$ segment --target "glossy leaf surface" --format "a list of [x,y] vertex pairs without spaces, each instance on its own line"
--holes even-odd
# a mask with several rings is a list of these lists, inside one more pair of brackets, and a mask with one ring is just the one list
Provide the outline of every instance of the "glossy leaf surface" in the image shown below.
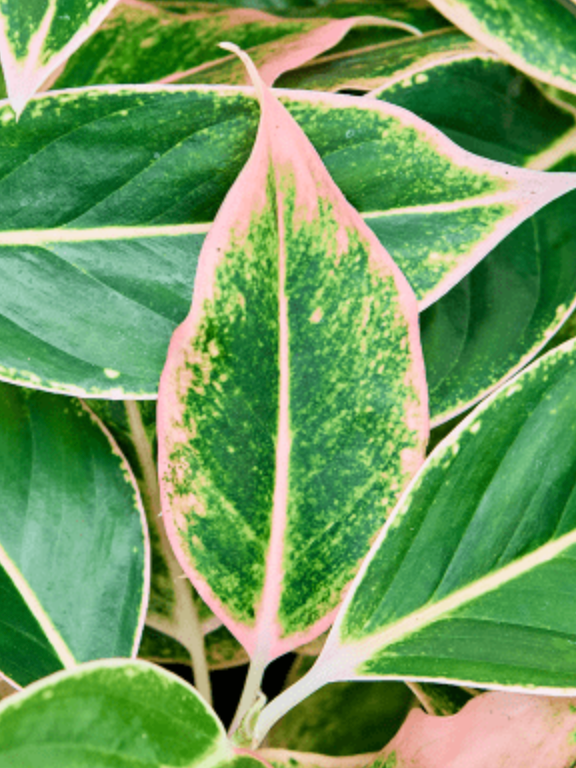
[[202,250],[190,314],[173,336],[160,385],[158,404],[158,437],[163,516],[172,546],[202,597],[261,665],[316,636],[328,627],[345,589],[394,498],[420,464],[427,436],[427,394],[419,340],[417,302],[405,279],[377,239],[334,184],[304,133],[252,70],[263,107],[253,154],[224,202]]
[[[16,125],[8,106],[0,114],[4,126],[0,136],[0,254],[0,377],[12,382],[74,394],[111,397],[154,397],[170,334],[187,313],[199,250],[215,213],[250,152],[257,125],[257,108],[251,92],[231,89],[110,88],[44,96],[34,101]],[[284,93],[284,102],[319,152],[335,182],[375,232],[408,277],[423,307],[448,289],[527,215],[574,184],[575,175],[548,176],[497,165],[462,152],[428,125],[396,107],[366,99]]]
[[571,92],[576,92],[576,27],[574,13],[560,2],[545,0],[470,0],[431,0],[432,4],[453,23],[469,35],[496,52],[514,66],[532,77]]
[[495,59],[496,55],[488,51],[459,30],[447,28],[429,32],[419,37],[413,37],[367,46],[361,49],[328,54],[295,71],[284,74],[277,83],[278,87],[301,88],[334,92],[343,89],[365,91],[371,91],[386,84],[408,77],[414,69],[433,67],[439,63],[461,58],[481,57]]
[[[532,359],[572,311],[576,294],[574,259],[576,244],[573,234],[574,197],[571,193],[538,213],[509,236],[448,294],[423,313],[421,324],[433,423],[440,423],[468,407]],[[444,60],[429,62],[426,56],[410,65],[412,73],[381,89],[378,97],[407,108],[432,123],[466,149],[497,160],[544,169],[567,157],[576,144],[574,114],[548,101],[525,76],[503,62],[455,51]],[[576,164],[564,159],[562,170],[576,169]],[[427,50],[424,40],[421,46],[397,46]]]
[[[576,515],[574,469],[576,462],[576,343],[574,339],[536,362],[477,408],[432,452],[382,531],[349,594],[314,669],[283,696],[292,699],[331,680],[401,678],[574,695],[576,624],[570,606],[574,598],[576,541]],[[280,698],[262,712],[262,729],[283,708]]]
[[397,735],[372,764],[373,768],[391,765],[398,768],[484,768],[501,764],[507,768],[525,768],[528,764],[542,768],[558,768],[570,765],[574,759],[576,740],[576,708],[574,699],[554,698],[494,692],[481,695],[469,702],[459,714],[446,718],[433,717],[417,709],[413,710]]
[[0,670],[21,686],[64,667],[95,658],[135,655],[141,633],[148,595],[148,545],[144,519],[135,483],[126,463],[115,444],[90,412],[77,401],[2,384],[0,390],[0,485],[3,503],[0,518],[0,590],[2,594],[2,621],[0,625]]
[[[465,149],[485,157],[515,165],[547,170],[565,153],[576,145],[575,113],[546,99],[539,88],[527,77],[488,51],[476,50],[469,44],[458,43],[464,36],[449,31],[396,46],[397,56],[390,57],[390,64],[401,63],[404,56],[408,59],[406,66],[390,73],[370,95],[406,108],[434,125]],[[433,41],[441,50],[430,50]],[[442,40],[447,47],[442,53]]]
[[576,195],[571,193],[538,213],[509,236],[451,291],[421,315],[421,331],[429,389],[431,420],[436,425],[467,409],[530,361],[554,335],[574,310],[576,299],[576,235],[573,224],[576,213]]
[[259,64],[263,79],[270,84],[285,71],[299,66],[340,42],[349,30],[357,26],[387,27],[392,30],[388,37],[394,38],[418,32],[416,28],[397,20],[385,18],[385,7],[375,16],[352,16],[344,19],[314,18],[286,19],[250,8],[234,8],[218,7],[208,9],[201,3],[191,4],[186,14],[175,14],[139,0],[123,0],[103,26],[69,63],[56,82],[59,88],[120,83],[176,82],[181,83],[211,82],[219,84],[247,84],[245,71],[236,58],[216,47],[222,40],[229,40],[250,51],[251,55]]
[[0,704],[0,767],[25,766],[29,768],[118,768],[122,766],[137,766],[141,768],[215,768],[256,768],[262,764],[254,758],[235,755],[220,722],[191,686],[169,672],[143,662],[113,660],[87,664],[73,671],[54,675]]
[[95,30],[119,0],[40,0],[36,2],[17,0],[3,0],[0,4],[0,56],[9,97],[14,110],[19,114],[24,108],[28,100],[43,83]]

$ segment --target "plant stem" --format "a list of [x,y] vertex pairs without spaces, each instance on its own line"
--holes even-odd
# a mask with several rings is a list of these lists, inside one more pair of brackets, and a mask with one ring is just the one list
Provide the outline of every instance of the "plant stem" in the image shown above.
[[159,522],[162,514],[156,464],[153,455],[152,448],[144,427],[137,401],[124,401],[132,439],[140,464],[150,511],[150,521],[157,532],[173,586],[175,599],[174,617],[172,621],[164,620],[160,617],[152,617],[146,622],[152,627],[168,634],[174,635],[176,630],[177,638],[190,654],[196,689],[208,704],[212,703],[211,687],[202,630],[197,611],[188,580],[176,559],[169,542],[164,526]]
[[230,736],[237,730],[246,714],[254,703],[260,691],[263,676],[266,665],[266,662],[261,655],[256,655],[251,661],[239,703],[231,725],[229,731]]
[[435,715],[439,714],[433,704],[431,699],[423,690],[419,684],[408,681],[404,681],[406,685],[414,695],[426,713],[430,715]]
[[302,701],[323,686],[331,681],[328,676],[328,670],[320,668],[318,672],[314,666],[306,675],[284,691],[264,708],[258,718],[254,732],[252,748],[257,748],[262,742],[270,730],[281,718]]

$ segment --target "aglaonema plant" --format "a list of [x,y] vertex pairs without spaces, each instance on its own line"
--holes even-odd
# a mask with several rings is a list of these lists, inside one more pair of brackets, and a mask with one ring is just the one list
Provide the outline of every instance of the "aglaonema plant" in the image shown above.
[[[260,2],[252,8],[178,0],[100,2],[0,2],[0,50],[8,98],[0,108],[0,606],[0,768],[259,765],[341,768],[483,768],[490,766],[565,768],[576,761],[576,350],[570,315],[576,303],[576,106],[576,8],[571,1],[335,1],[321,7]],[[233,667],[248,662],[248,674],[227,736],[218,714]],[[282,691],[267,701],[264,671],[286,653],[293,661]],[[164,667],[175,661],[192,667],[194,686]],[[215,669],[223,677],[210,708]]]

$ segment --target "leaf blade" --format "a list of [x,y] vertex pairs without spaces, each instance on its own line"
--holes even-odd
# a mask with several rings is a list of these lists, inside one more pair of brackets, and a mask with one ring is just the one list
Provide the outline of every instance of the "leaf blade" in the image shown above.
[[[169,536],[181,563],[202,596],[248,650],[262,664],[324,631],[380,517],[369,513],[370,499],[394,494],[418,464],[426,432],[424,374],[419,349],[416,305],[409,287],[386,252],[332,182],[311,145],[281,105],[254,75],[262,104],[262,118],[252,156],[228,196],[203,247],[190,315],[174,334],[161,381],[159,399],[159,469],[162,480],[163,508]],[[353,423],[340,424],[350,444],[325,427],[345,418],[333,399],[351,398]],[[361,350],[373,348],[380,361],[377,374],[355,346],[346,346],[353,326],[357,330]],[[386,425],[385,438],[366,440],[372,418]],[[384,457],[387,473],[375,473],[368,457]],[[324,423],[324,455],[321,462],[315,424]],[[339,308],[338,297],[347,281],[352,283],[344,311]],[[339,502],[333,489],[336,474],[342,474]],[[313,486],[325,499],[306,503]],[[329,550],[338,540],[339,570]],[[240,460],[224,460],[225,452],[245,454]],[[314,579],[306,579],[306,563],[314,565]],[[380,351],[385,336],[393,340],[389,351]],[[303,541],[316,546],[302,558]],[[371,405],[371,398],[380,403],[386,397],[393,406]],[[362,503],[363,521],[351,510]],[[347,364],[341,349],[349,351],[352,362]],[[340,526],[337,539],[326,532]],[[339,523],[331,512],[340,504]],[[386,317],[385,328],[379,329],[379,317]],[[316,465],[314,482],[307,468]],[[349,548],[356,536],[362,543]],[[391,453],[383,443],[396,445]],[[312,385],[312,371],[320,383]],[[321,324],[329,316],[330,327]]]
[[[135,481],[111,437],[91,413],[74,402],[3,385],[0,406],[3,426],[0,449],[3,457],[2,486],[7,506],[0,521],[0,553],[3,591],[8,600],[3,625],[1,669],[19,684],[26,684],[44,674],[94,657],[135,654],[143,626],[148,581],[147,538]],[[24,654],[30,644],[38,646],[35,653]],[[20,637],[18,645],[10,638]],[[106,493],[99,487],[106,482]]]
[[[229,187],[248,156],[256,126],[256,106],[250,92],[231,89],[109,88],[42,96],[35,100],[16,126],[7,106],[2,113],[3,180],[0,184],[2,271],[0,303],[2,307],[2,377],[35,387],[88,396],[153,398],[170,335],[187,312],[195,271],[195,260],[210,222]],[[517,182],[506,181],[508,169],[456,152],[448,142],[439,145],[437,132],[397,108],[345,96],[319,96],[285,93],[285,102],[317,147],[333,178],[405,271],[423,302],[430,302],[442,279],[458,263],[464,272],[494,245],[492,226],[501,226],[501,235],[532,209],[525,201],[535,180],[546,179],[548,189],[535,205],[541,204],[573,175],[542,176],[517,171],[524,187],[513,214],[489,193],[506,183],[511,195]],[[404,149],[420,160],[409,169],[397,161]],[[484,192],[477,205],[469,200],[474,188]],[[93,297],[90,302],[80,300],[84,293]],[[90,170],[79,178],[78,167]]]
[[[185,765],[212,768],[218,764],[233,766],[236,759],[220,722],[191,686],[169,672],[146,663],[113,659],[85,664],[73,671],[56,674],[29,687],[0,705],[0,765],[7,766],[16,761],[32,767],[102,766],[137,765],[144,767]],[[131,719],[126,717],[127,705],[132,715]]]
[[432,5],[452,22],[481,43],[494,50],[513,65],[530,76],[571,92],[576,92],[576,33],[574,29],[574,15],[569,9],[556,2],[549,3],[544,0],[525,0],[520,4],[505,0],[492,4],[483,0],[432,0]]
[[296,686],[263,710],[257,733],[264,733],[288,703],[335,679],[407,679],[549,695],[574,695],[576,625],[568,607],[573,598],[576,547],[573,426],[576,343],[573,339],[537,361],[486,400],[433,451],[385,525],[348,594],[315,668]]
[[23,4],[15,0],[5,0],[0,8],[0,55],[9,98],[16,115],[21,114],[28,101],[42,84],[67,58],[77,48],[88,38],[115,6],[118,0],[91,0],[85,4],[71,0],[53,0],[40,4]]

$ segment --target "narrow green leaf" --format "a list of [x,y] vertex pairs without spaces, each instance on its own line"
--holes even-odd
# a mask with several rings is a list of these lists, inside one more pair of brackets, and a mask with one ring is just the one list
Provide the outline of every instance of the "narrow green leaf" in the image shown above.
[[191,686],[178,677],[160,668],[138,661],[109,660],[89,663],[71,672],[59,673],[31,686],[0,704],[0,768],[19,766],[30,768],[149,768],[214,768],[258,768],[262,764],[253,757],[235,755],[220,722]]
[[575,696],[576,622],[573,610],[576,554],[576,494],[575,490],[576,442],[576,340],[572,340],[543,357],[478,407],[430,456],[383,529],[355,581],[315,667],[306,677],[262,712],[259,728],[263,734],[285,706],[328,681],[348,679],[405,679],[460,683],[466,685]]
[[169,537],[180,562],[202,596],[260,666],[324,632],[386,512],[421,461],[427,434],[427,404],[415,298],[399,269],[334,184],[307,138],[250,66],[263,109],[253,154],[227,197],[202,249],[191,312],[173,336],[160,385],[158,409],[159,466],[164,519]]
[[43,83],[96,29],[119,0],[41,0],[34,2],[19,0],[1,0],[0,5],[0,57],[9,98],[13,108],[19,116],[30,98]]
[[572,92],[576,92],[576,24],[573,12],[559,2],[546,0],[449,0],[430,0],[434,7],[469,35],[496,52],[513,65],[530,76]]
[[148,594],[148,543],[145,523],[134,477],[110,435],[84,405],[76,401],[2,384],[0,388],[0,485],[4,505],[0,517],[0,590],[2,597],[2,621],[0,625],[0,670],[21,686],[57,670],[93,658],[135,655],[142,630]]
[[[0,254],[0,378],[34,387],[87,396],[154,398],[170,335],[188,311],[199,251],[214,215],[249,154],[257,124],[257,108],[252,92],[233,89],[157,88],[150,86],[130,89],[115,87],[48,94],[34,100],[17,125],[8,106],[0,111]],[[576,174],[547,175],[500,166],[462,152],[426,123],[392,105],[351,97],[283,92],[283,101],[311,140],[338,186],[362,215],[408,277],[423,307],[435,300],[477,263],[510,231],[534,211],[575,184]]]

